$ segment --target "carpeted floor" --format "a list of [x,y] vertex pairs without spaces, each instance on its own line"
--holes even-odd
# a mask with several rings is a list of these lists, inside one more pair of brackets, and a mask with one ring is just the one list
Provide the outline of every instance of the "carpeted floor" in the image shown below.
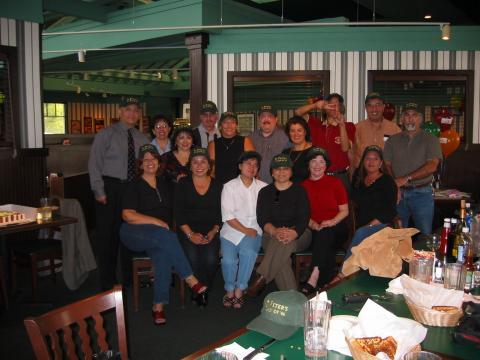
[[[141,288],[141,297],[140,312],[134,313],[132,306],[132,292],[130,287],[124,290],[124,298],[127,320],[127,331],[131,359],[138,360],[163,359],[161,360],[179,359],[221,338],[246,325],[249,321],[257,316],[260,312],[264,297],[268,292],[276,290],[275,284],[270,284],[266,291],[258,298],[253,299],[248,298],[243,308],[238,310],[223,308],[221,301],[223,294],[223,278],[219,270],[209,297],[209,305],[205,308],[199,308],[187,298],[185,309],[181,307],[177,289],[171,289],[171,303],[166,309],[167,325],[160,327],[156,327],[152,324],[151,311],[152,288]],[[30,293],[29,289],[30,283],[27,273],[23,273],[19,281],[23,286],[13,300],[9,310],[0,309],[0,359],[35,359],[22,320],[29,315],[38,315],[51,310],[48,306],[21,304],[29,300]],[[41,279],[39,297],[41,301],[49,301],[53,303],[53,308],[61,306],[92,295],[98,292],[98,277],[96,272],[92,272],[89,278],[78,290],[73,292],[67,289],[60,274],[55,285],[49,278]]]

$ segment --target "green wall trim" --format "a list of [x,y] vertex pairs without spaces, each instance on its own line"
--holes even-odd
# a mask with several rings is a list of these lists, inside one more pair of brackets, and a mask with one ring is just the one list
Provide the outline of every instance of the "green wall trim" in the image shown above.
[[353,27],[333,26],[331,27],[303,28],[240,29],[229,29],[210,34],[210,42],[206,52],[211,54],[221,53],[270,52],[305,51],[356,51],[447,50],[480,50],[480,26],[459,26],[451,28],[451,40],[447,41],[441,40],[441,32],[439,26],[425,27],[377,27]]
[[43,5],[41,0],[2,0],[0,7],[0,17],[3,17],[7,18],[33,22],[38,23],[43,23],[44,19],[43,14]]

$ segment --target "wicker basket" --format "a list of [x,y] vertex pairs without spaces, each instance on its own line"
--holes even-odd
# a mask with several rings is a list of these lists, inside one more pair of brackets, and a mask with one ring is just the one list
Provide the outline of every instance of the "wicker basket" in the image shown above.
[[[377,360],[379,359],[375,356],[363,351],[359,345],[352,341],[353,339],[346,338],[346,341],[348,345],[350,351],[354,360]],[[418,344],[409,351],[412,352],[417,352],[421,351],[421,346]]]
[[442,312],[434,310],[419,306],[413,303],[409,298],[405,297],[406,303],[409,309],[415,320],[425,325],[441,327],[453,327],[457,325],[459,320],[463,316],[463,312],[460,308],[455,312]]

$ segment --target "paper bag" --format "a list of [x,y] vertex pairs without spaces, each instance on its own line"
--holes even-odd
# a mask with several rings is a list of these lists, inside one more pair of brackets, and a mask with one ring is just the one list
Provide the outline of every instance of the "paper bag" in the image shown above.
[[413,255],[412,241],[410,237],[419,232],[416,228],[396,229],[387,227],[368,237],[362,241],[359,245],[352,248],[352,256],[347,259],[343,264],[342,273],[345,275],[349,275],[361,269],[369,270],[370,275],[382,277],[393,278],[399,274],[402,268],[402,259],[410,259]]

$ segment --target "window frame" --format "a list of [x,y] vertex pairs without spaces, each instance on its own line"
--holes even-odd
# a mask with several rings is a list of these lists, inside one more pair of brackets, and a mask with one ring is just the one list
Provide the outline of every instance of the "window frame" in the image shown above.
[[[69,130],[67,126],[67,115],[66,117],[67,109],[67,104],[63,102],[43,102],[42,112],[43,128],[43,132],[44,136],[53,135],[65,135],[69,134]],[[64,132],[62,133],[46,133],[46,118],[59,117],[61,117],[56,115],[54,116],[48,116],[45,111],[49,104],[55,104],[55,105],[59,104],[63,105],[63,116]],[[57,112],[56,105],[55,107],[55,113]]]

